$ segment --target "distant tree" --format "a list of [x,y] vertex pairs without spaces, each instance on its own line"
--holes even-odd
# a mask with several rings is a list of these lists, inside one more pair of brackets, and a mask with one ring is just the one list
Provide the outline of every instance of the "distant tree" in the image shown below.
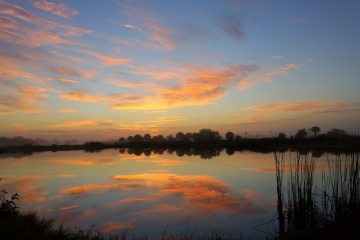
[[197,142],[212,142],[221,140],[222,138],[219,132],[217,131],[213,131],[210,129],[201,129],[198,133],[194,133],[193,136],[194,141]]
[[242,137],[240,135],[236,135],[234,140],[236,141],[240,141]]
[[153,136],[152,139],[153,142],[158,142],[156,143],[163,142],[165,141],[165,139],[163,135],[156,135],[158,136]]
[[321,131],[320,127],[316,126],[312,126],[314,127],[309,128],[309,132],[310,130],[314,135],[314,137],[317,137],[318,133]]
[[342,137],[347,135],[346,131],[341,129],[333,128],[334,129],[330,129],[327,133],[328,136],[333,137]]
[[168,135],[166,138],[167,141],[172,142],[176,140],[174,136],[173,138],[173,135]]
[[305,139],[307,136],[307,132],[305,128],[303,129],[297,130],[299,131],[295,134],[295,138],[298,139]]
[[177,141],[181,141],[182,142],[186,140],[186,137],[184,133],[180,132],[178,132],[175,137]]
[[189,141],[190,142],[194,140],[193,138],[193,134],[191,133],[186,133],[185,136],[186,141]]
[[138,134],[134,136],[133,141],[139,143],[139,142],[143,142],[144,140],[142,136]]
[[233,141],[235,137],[234,133],[229,131],[229,133],[228,131],[225,135],[225,139],[228,141]]
[[145,134],[143,138],[144,141],[146,142],[150,142],[151,140],[151,135],[149,134]]
[[119,138],[118,142],[121,143],[125,143],[126,141],[127,140],[123,137]]
[[134,137],[132,136],[128,136],[127,139],[128,142],[134,142]]
[[281,131],[278,135],[278,139],[282,139],[282,140],[287,138],[286,134],[282,132]]

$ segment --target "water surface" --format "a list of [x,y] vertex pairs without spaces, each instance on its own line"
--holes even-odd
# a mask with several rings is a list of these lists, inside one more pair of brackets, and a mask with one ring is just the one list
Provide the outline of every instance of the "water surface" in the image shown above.
[[[167,228],[167,232],[178,232],[196,229],[201,232],[218,230],[239,233],[256,238],[276,232],[278,227],[276,221],[257,227],[276,217],[276,179],[273,153],[237,152],[229,156],[224,150],[219,156],[209,159],[203,159],[198,156],[180,156],[166,152],[162,154],[138,155],[113,149],[94,153],[79,151],[37,153],[26,156],[1,156],[0,163],[1,188],[21,194],[19,205],[22,211],[36,211],[42,216],[54,218],[60,223],[72,227],[76,226],[85,228],[93,225],[105,232],[118,232],[124,229],[129,229],[140,235],[157,236]],[[319,157],[317,167],[326,166]]]

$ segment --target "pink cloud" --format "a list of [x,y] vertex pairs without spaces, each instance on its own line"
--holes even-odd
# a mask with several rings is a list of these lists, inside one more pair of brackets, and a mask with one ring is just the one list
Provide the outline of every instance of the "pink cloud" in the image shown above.
[[63,3],[56,3],[45,0],[35,0],[32,4],[34,5],[33,6],[40,9],[65,18],[69,18],[75,16],[79,14],[78,11],[74,10],[67,6]]

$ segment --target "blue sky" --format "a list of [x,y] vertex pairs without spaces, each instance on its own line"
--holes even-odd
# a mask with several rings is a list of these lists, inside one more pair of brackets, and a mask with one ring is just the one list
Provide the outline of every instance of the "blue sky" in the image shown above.
[[0,131],[7,136],[20,135],[34,137],[67,139],[72,138],[84,139],[95,138],[109,139],[136,133],[169,134],[181,131],[195,131],[200,128],[208,127],[221,131],[231,130],[240,134],[245,133],[267,135],[283,131],[290,134],[300,128],[319,125],[325,130],[336,127],[352,132],[358,129],[360,103],[358,93],[360,88],[358,60],[360,53],[360,32],[358,28],[360,3],[356,1],[262,1],[258,0],[190,1],[64,1],[36,0],[20,1],[0,0],[0,89]]

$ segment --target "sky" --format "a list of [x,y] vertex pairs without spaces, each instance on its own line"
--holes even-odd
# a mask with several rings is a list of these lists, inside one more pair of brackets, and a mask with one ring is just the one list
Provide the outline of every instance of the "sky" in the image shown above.
[[360,54],[359,1],[307,0],[302,1],[234,0],[110,0],[99,1],[79,0],[60,1],[50,0],[26,0],[20,1],[0,0],[0,135],[52,139],[114,139],[124,136],[147,133],[168,135],[178,132],[192,132],[204,128],[210,128],[224,133],[229,130],[241,135],[273,136],[282,131],[290,135],[298,129],[319,125],[323,131],[333,128],[342,128],[351,133],[359,133],[360,107],[360,75],[359,60]]

